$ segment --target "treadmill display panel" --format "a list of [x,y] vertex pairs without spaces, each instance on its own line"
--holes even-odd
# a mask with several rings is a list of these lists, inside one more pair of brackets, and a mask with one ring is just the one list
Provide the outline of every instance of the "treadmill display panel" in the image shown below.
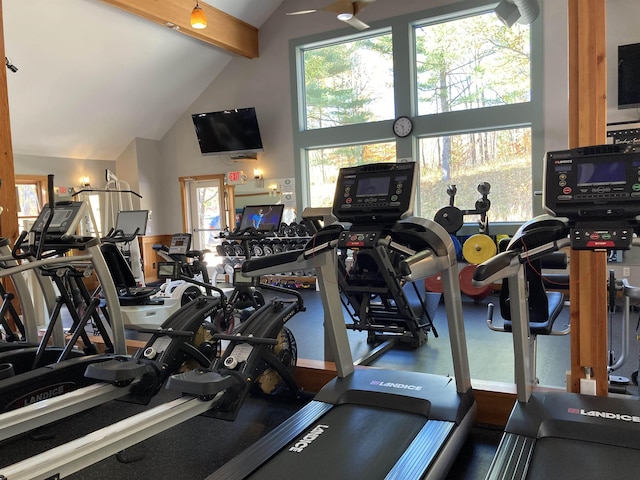
[[547,153],[545,164],[543,202],[546,211],[557,216],[563,216],[573,220],[594,220],[614,217],[631,219],[640,214],[640,146],[626,145],[603,145]]
[[406,163],[389,163],[371,164],[352,167],[342,168],[339,173],[333,205],[333,214],[340,222],[347,222],[355,224],[377,222],[393,222],[412,215],[416,188],[417,174],[417,168],[414,162]]

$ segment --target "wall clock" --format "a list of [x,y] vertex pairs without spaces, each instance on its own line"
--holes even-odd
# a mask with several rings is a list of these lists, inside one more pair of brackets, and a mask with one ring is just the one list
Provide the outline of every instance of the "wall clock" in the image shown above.
[[413,122],[409,117],[405,116],[400,116],[394,121],[393,126],[393,130],[395,134],[399,137],[403,138],[408,136],[412,132],[413,126]]

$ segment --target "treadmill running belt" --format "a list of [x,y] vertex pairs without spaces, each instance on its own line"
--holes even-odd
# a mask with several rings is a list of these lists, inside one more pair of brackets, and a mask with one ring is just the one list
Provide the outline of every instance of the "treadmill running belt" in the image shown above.
[[594,443],[587,440],[570,440],[554,437],[538,439],[530,468],[526,478],[543,480],[558,479],[598,479],[637,480],[640,475],[640,450],[632,448]]
[[427,421],[425,416],[399,411],[345,404],[333,408],[309,427],[306,431],[280,451],[277,455],[259,469],[251,478],[266,479],[271,480],[275,478],[298,478],[308,480],[318,479],[323,480],[383,478],[398,460]]

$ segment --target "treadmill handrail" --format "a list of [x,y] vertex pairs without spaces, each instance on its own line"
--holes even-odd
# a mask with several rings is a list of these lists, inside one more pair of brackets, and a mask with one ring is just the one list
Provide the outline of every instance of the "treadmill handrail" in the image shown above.
[[515,249],[502,252],[483,263],[478,266],[474,274],[472,281],[475,286],[480,287],[493,283],[504,278],[510,277],[517,274],[520,267],[523,264],[550,254],[566,247],[570,246],[570,238],[564,238],[531,249],[525,250]]

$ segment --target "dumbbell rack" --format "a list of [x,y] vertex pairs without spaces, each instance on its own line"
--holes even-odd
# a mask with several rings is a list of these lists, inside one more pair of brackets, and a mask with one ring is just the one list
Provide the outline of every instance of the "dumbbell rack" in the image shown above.
[[[246,258],[266,256],[297,249],[302,249],[310,238],[302,222],[298,224],[294,222],[290,225],[282,224],[277,232],[270,236],[266,236],[260,239],[246,240],[231,238],[221,238],[221,243],[216,248],[219,257],[223,257],[223,265],[230,265],[234,268],[239,267]],[[309,288],[315,286],[315,271],[300,271],[287,274],[268,275],[261,278],[261,282],[293,288]],[[248,248],[249,252],[244,251]]]

